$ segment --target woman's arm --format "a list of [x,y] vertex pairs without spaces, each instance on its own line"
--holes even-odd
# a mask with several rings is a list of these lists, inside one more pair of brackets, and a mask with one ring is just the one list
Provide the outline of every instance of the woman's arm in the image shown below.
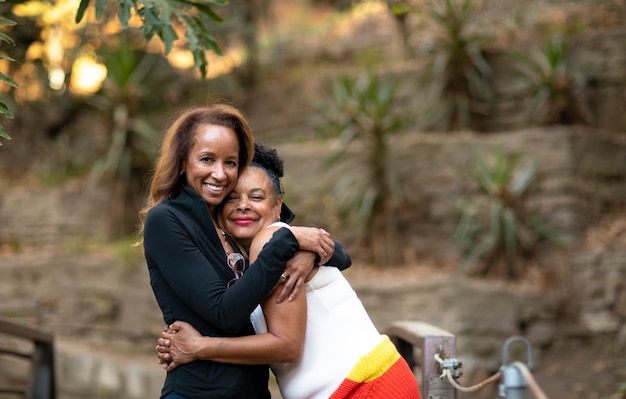
[[336,240],[333,240],[335,245],[333,254],[330,260],[323,264],[325,266],[330,266],[335,267],[342,271],[350,267],[351,265],[351,257],[349,253],[342,243]]
[[[292,301],[280,303],[276,303],[275,298],[279,290],[275,289],[262,305],[269,333],[238,337],[202,337],[189,324],[177,322],[171,325],[172,331],[163,333],[158,347],[160,362],[165,364],[165,368],[170,371],[182,364],[201,359],[240,364],[265,364],[270,363],[293,362],[300,358],[303,348],[306,325],[306,296],[300,294]],[[274,230],[267,229],[260,232],[253,242],[250,251],[251,260],[254,260],[265,242],[271,238]],[[169,345],[169,350],[164,348]]]
[[333,255],[335,247],[335,243],[332,239],[329,233],[322,229],[312,227],[294,226],[290,226],[290,229],[298,241],[299,245],[299,249],[316,253],[320,259],[320,264],[326,263]]
[[300,250],[310,251],[318,254],[317,265],[326,265],[335,267],[341,270],[347,269],[351,264],[351,257],[343,245],[339,241],[332,239],[330,234],[322,229],[310,227],[290,226],[290,229],[297,239],[299,243]]
[[[287,263],[285,270],[285,274],[288,278],[280,293],[276,298],[276,302],[282,302],[286,297],[290,301],[297,297],[300,290],[315,265],[326,265],[335,267],[341,270],[347,269],[351,264],[351,257],[343,245],[339,242],[330,238],[330,234],[322,229],[309,227],[291,226],[290,228],[298,240],[300,249]],[[325,256],[320,256],[321,251]]]
[[305,295],[300,295],[294,301],[277,304],[273,298],[269,298],[263,307],[269,332],[261,334],[238,337],[204,337],[188,323],[178,321],[172,324],[167,332],[162,333],[157,346],[159,361],[168,372],[183,364],[189,363],[196,360],[209,360],[226,363],[237,364],[260,364],[294,362],[299,361],[303,349],[306,324],[306,299]]
[[151,283],[158,301],[163,311],[165,322],[170,323],[176,320],[184,320],[190,322],[204,334],[216,335],[239,334],[249,319],[250,314],[258,304],[262,302],[273,289],[288,259],[292,257],[299,245],[289,229],[279,229],[267,244],[255,263],[236,284],[227,289],[226,284],[233,276],[226,262],[226,256],[213,227],[201,229],[178,217],[177,210],[165,207],[154,207],[147,216],[144,233],[144,248],[150,272]]

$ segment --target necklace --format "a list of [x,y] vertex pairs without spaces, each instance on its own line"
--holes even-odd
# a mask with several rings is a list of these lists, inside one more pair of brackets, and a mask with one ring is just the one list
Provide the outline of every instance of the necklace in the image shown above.
[[227,255],[230,255],[232,253],[231,249],[234,249],[230,243],[229,243],[225,233],[222,229],[218,229],[221,234],[221,241],[225,251]]

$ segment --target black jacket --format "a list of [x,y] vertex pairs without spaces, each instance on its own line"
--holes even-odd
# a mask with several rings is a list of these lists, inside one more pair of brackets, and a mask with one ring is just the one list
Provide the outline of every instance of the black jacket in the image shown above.
[[[227,289],[225,284],[233,278],[233,271],[228,267],[224,251],[212,222],[206,202],[190,188],[183,185],[179,196],[156,205],[148,213],[144,227],[144,248],[152,288],[163,315],[166,325],[178,320],[189,322],[204,336],[239,336],[255,334],[249,319],[251,312],[269,293],[283,272],[286,261],[293,256],[298,248],[297,240],[287,228],[280,228],[266,245],[256,261],[236,283]],[[269,369],[267,365],[233,365],[208,361],[196,361],[179,367],[167,375],[162,392],[162,397],[173,391],[190,399],[219,398],[270,398],[268,387]]]

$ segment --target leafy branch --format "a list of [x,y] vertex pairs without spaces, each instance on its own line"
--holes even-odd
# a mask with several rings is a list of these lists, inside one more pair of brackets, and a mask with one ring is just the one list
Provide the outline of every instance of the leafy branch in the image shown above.
[[[0,100],[0,115],[7,118],[11,119],[13,118],[13,114],[6,103]],[[19,84],[7,75],[1,72],[0,73],[0,80],[16,88],[19,87]],[[0,31],[0,42],[4,42],[9,44],[15,46],[14,40],[8,35]],[[0,17],[0,26],[13,26],[17,24],[15,21],[8,19]],[[0,138],[3,138],[9,140],[11,139],[4,127],[0,124]],[[13,62],[17,62],[12,58],[0,53],[0,60],[7,60]],[[2,141],[0,141],[0,146],[3,146]]]
[[[222,6],[227,4],[227,0],[119,0],[115,2],[119,7],[118,18],[123,28],[127,28],[133,12],[141,18],[144,38],[149,42],[156,34],[164,44],[166,55],[171,51],[173,42],[180,39],[173,27],[175,22],[183,26],[189,45],[189,49],[192,53],[194,58],[194,65],[204,78],[207,72],[208,63],[205,51],[210,50],[219,55],[223,54],[218,44],[208,30],[211,23],[220,23],[224,21],[210,6],[217,5]],[[81,0],[75,19],[78,24],[83,19],[92,0]],[[96,19],[101,18],[105,7],[109,0],[95,0]]]

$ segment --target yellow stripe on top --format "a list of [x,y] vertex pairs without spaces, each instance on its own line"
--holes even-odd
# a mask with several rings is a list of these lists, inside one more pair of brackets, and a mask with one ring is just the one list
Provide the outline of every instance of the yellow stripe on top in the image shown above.
[[360,383],[371,381],[379,377],[387,371],[400,357],[400,355],[395,346],[391,341],[388,336],[383,335],[384,339],[366,355],[362,356],[346,378],[353,381]]

